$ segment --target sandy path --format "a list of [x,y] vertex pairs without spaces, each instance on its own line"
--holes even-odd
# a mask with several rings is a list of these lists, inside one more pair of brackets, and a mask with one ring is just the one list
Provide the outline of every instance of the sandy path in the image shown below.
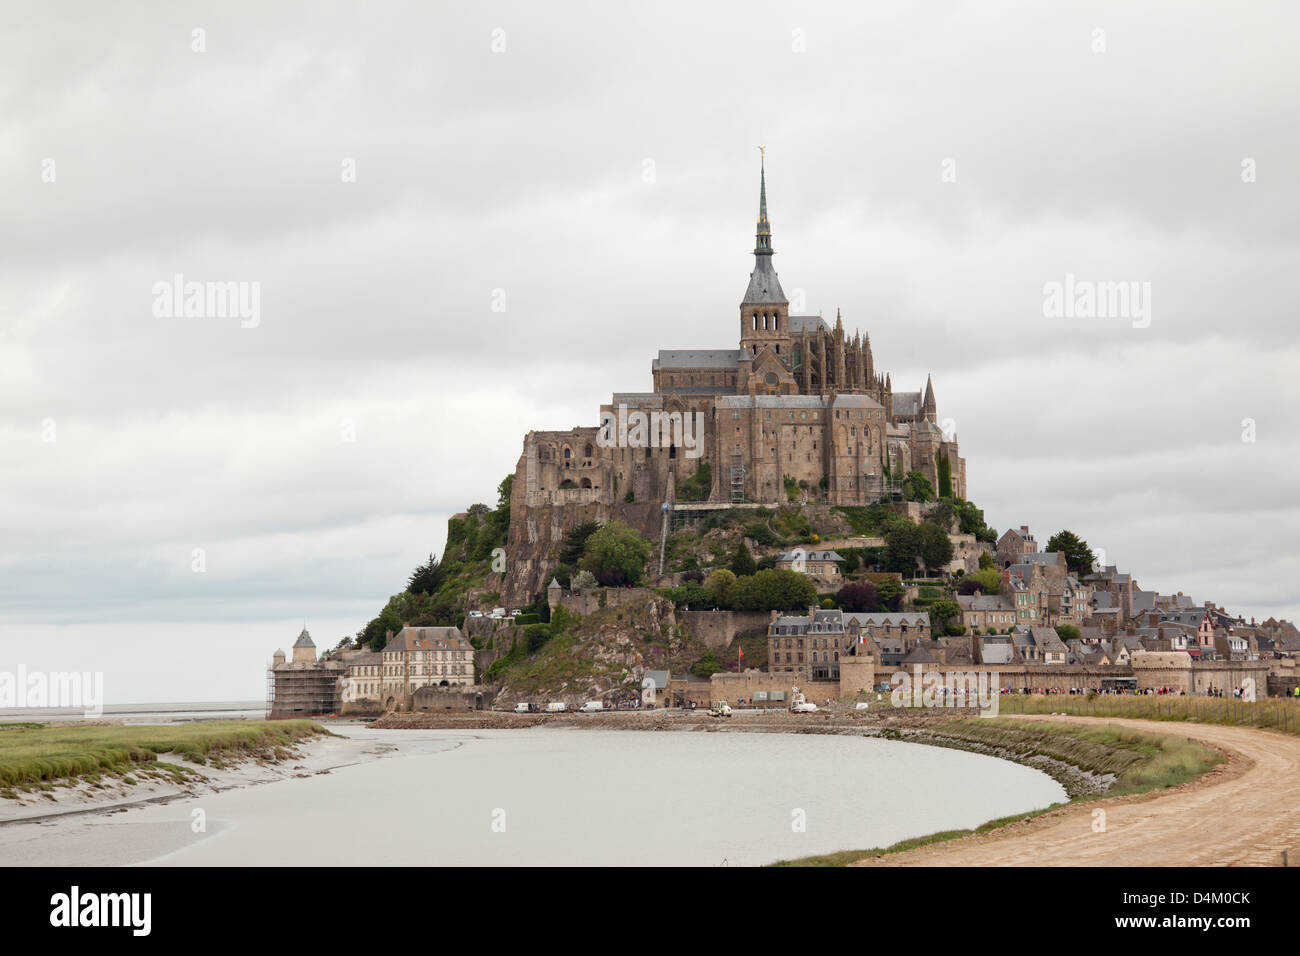
[[[1300,737],[1250,728],[1109,718],[1026,717],[1017,719],[1051,719],[1083,724],[1115,724],[1142,731],[1194,739],[1224,752],[1229,759],[1195,782],[1173,789],[1141,795],[1099,800],[1069,807],[983,835],[977,835],[861,862],[852,865],[995,866],[1002,865],[1119,866],[1280,865],[1282,849],[1289,850],[1290,865],[1300,865],[1300,774]],[[1093,812],[1099,807],[1106,811],[1106,832],[1093,832]]]

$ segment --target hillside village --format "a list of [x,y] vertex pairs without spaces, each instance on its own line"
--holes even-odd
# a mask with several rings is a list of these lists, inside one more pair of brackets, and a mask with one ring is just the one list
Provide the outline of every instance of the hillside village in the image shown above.
[[614,392],[599,408],[599,425],[526,433],[515,469],[498,485],[496,506],[477,504],[449,519],[445,552],[414,569],[408,582],[362,630],[319,655],[307,629],[267,667],[272,716],[538,705],[687,706],[721,700],[784,702],[798,685],[825,700],[856,700],[873,693],[898,669],[987,671],[1005,691],[1295,694],[1300,632],[1286,620],[1248,621],[1214,601],[1142,589],[1131,570],[1099,565],[1084,539],[1064,529],[1040,543],[1027,525],[996,533],[970,498],[967,468],[951,419],[941,419],[932,380],[916,391],[896,390],[891,375],[879,368],[867,333],[848,331],[839,308],[833,324],[786,299],[777,271],[762,163],[753,265],[739,305],[737,347],[663,349],[650,362],[650,391]]
[[1258,694],[1296,695],[1300,631],[1288,621],[1244,619],[1213,601],[1143,589],[1132,573],[1091,565],[1087,544],[1066,530],[1041,544],[1027,525],[995,535],[968,501],[935,499],[918,483],[918,502],[899,497],[861,508],[814,503],[744,509],[726,505],[674,517],[662,547],[621,520],[577,525],[546,558],[552,572],[547,587],[519,609],[500,605],[502,572],[492,568],[510,509],[507,478],[496,511],[479,506],[452,518],[444,557],[416,567],[408,584],[367,627],[320,654],[305,628],[287,655],[277,650],[267,675],[272,715],[501,708],[552,703],[571,709],[593,699],[610,708],[706,706],[717,699],[777,707],[800,688],[822,700],[851,702],[873,696],[897,670],[988,671],[1005,691],[1235,694],[1251,680]]

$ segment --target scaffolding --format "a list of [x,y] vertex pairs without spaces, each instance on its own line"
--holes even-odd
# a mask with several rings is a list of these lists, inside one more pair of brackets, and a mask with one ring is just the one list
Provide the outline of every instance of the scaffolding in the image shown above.
[[745,470],[738,456],[733,456],[733,463],[730,470],[731,478],[731,503],[743,503],[745,499]]
[[282,664],[268,669],[268,719],[315,716],[337,713],[340,707],[340,682],[346,671],[333,661],[307,664]]

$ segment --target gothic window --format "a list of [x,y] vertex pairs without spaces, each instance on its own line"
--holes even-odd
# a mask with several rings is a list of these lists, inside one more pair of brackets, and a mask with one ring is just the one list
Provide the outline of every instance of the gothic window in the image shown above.
[[567,445],[564,449],[563,457],[567,460],[571,458],[571,450]]
[[584,452],[584,456],[588,458],[592,457],[593,450],[591,444],[586,444]]

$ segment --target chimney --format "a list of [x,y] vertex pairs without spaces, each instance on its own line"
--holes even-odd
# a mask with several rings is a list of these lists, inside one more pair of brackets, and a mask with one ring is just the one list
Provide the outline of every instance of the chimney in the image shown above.
[[1028,536],[1029,532],[1029,526],[1025,525],[1020,525],[1020,529],[1023,535]]

